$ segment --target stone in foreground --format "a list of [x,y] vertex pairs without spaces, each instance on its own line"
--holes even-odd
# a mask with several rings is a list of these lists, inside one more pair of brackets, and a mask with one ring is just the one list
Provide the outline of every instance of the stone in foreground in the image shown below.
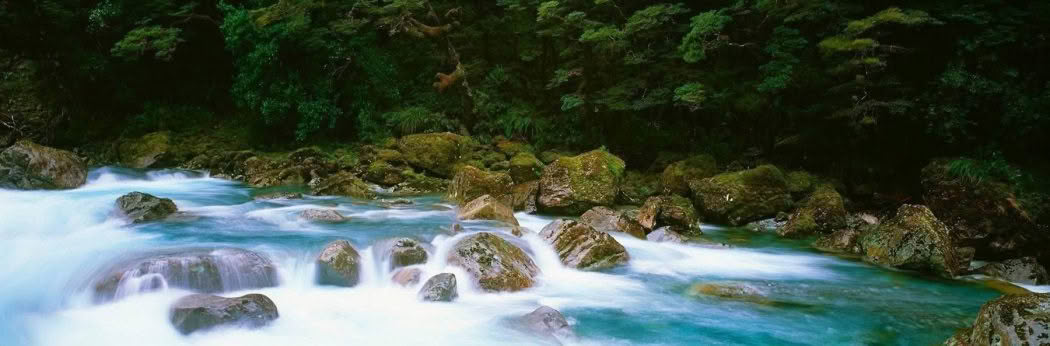
[[81,186],[86,183],[87,171],[87,164],[72,152],[39,145],[27,140],[22,140],[0,152],[0,188],[25,190],[34,189],[69,189]]
[[118,263],[104,272],[102,277],[94,284],[95,300],[101,302],[143,292],[149,292],[167,288],[185,289],[205,293],[215,293],[277,286],[278,282],[276,268],[268,258],[255,252],[233,248],[220,248],[218,249],[189,249],[169,251]]
[[318,284],[327,285],[349,287],[355,286],[359,282],[360,270],[360,256],[356,249],[346,240],[337,240],[327,244],[319,256],[316,262],[318,275]]
[[134,223],[140,223],[154,221],[163,219],[173,214],[177,211],[177,207],[171,199],[161,198],[148,194],[140,192],[132,192],[118,198],[116,204],[119,210],[130,220]]
[[961,330],[944,344],[964,346],[1046,345],[1050,344],[1050,293],[1036,294],[1006,295],[991,301],[982,306],[972,327]]
[[181,334],[189,334],[221,326],[231,326],[251,328],[263,327],[279,317],[276,305],[267,296],[260,294],[250,294],[234,298],[228,298],[204,294],[195,294],[181,298],[172,305],[170,312],[170,321]]
[[418,294],[421,299],[425,301],[438,302],[450,302],[458,297],[455,275],[450,273],[441,273],[430,278],[421,289]]
[[957,254],[950,237],[948,228],[934,216],[926,206],[905,204],[898,209],[896,216],[863,235],[861,245],[865,252],[865,259],[872,263],[905,269],[923,271],[952,277],[964,271],[968,266]]
[[544,227],[539,236],[552,244],[562,263],[570,267],[585,270],[597,270],[610,268],[627,263],[629,259],[626,249],[609,234],[600,232],[585,224],[566,219],[559,219]]
[[459,266],[468,272],[474,285],[485,291],[492,292],[511,292],[518,291],[531,287],[534,283],[534,277],[540,273],[539,269],[530,257],[521,249],[493,233],[478,233],[459,240],[448,255],[447,262],[451,265]]
[[500,221],[515,226],[519,225],[512,209],[495,198],[489,195],[483,195],[460,207],[457,217],[461,220],[491,220]]

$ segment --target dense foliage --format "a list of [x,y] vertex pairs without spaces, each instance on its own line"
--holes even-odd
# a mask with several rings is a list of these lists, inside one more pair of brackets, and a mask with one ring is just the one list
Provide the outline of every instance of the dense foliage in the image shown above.
[[[272,140],[290,143],[318,140],[374,140],[405,133],[446,130],[522,138],[543,146],[607,147],[633,161],[644,161],[657,151],[701,151],[732,160],[744,152],[844,174],[895,177],[900,169],[916,169],[934,156],[997,153],[1025,165],[1042,163],[1050,129],[1050,55],[1050,3],[1043,1],[913,1],[909,2],[801,0],[655,1],[623,0],[225,0],[56,0],[22,1],[0,0],[0,66],[4,66],[2,87],[38,90],[36,97],[62,117],[57,140],[73,141],[125,131],[175,127],[209,117],[249,124]],[[12,122],[30,122],[6,111]]]

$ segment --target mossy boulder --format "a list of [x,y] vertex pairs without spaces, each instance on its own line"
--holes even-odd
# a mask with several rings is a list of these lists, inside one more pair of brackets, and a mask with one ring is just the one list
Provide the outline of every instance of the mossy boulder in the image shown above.
[[360,279],[361,258],[357,250],[346,240],[338,240],[330,242],[326,245],[316,260],[317,272],[317,280],[319,284],[348,287],[356,286]]
[[0,152],[0,188],[25,190],[32,189],[69,189],[81,186],[86,183],[87,171],[87,164],[80,158],[71,152],[40,145],[27,140],[21,140]]
[[506,173],[500,172],[492,172],[471,166],[462,166],[458,170],[449,187],[449,199],[459,203],[463,203],[471,201],[483,195],[489,195],[501,197],[509,194],[513,183],[511,176]]
[[498,139],[495,143],[496,148],[502,153],[509,157],[513,157],[519,154],[524,153],[533,154],[534,150],[532,146],[526,143],[510,140],[502,139]]
[[709,178],[691,181],[689,185],[692,191],[694,204],[705,220],[727,223],[736,226],[773,216],[779,212],[788,210],[793,204],[792,198],[787,188],[787,182],[781,171],[772,165],[763,165],[753,169],[721,174]]
[[843,199],[833,186],[826,184],[822,184],[813,191],[800,208],[793,212],[786,224],[777,230],[778,235],[792,237],[802,237],[814,234],[824,234],[832,232],[846,226],[846,212]]
[[526,152],[522,152],[512,157],[512,158],[509,162],[509,174],[515,183],[522,183],[539,179],[543,172],[544,167],[543,163],[530,153]]
[[391,149],[379,149],[375,151],[375,159],[381,161],[397,164],[402,163],[404,159],[403,155],[399,151]]
[[162,131],[147,134],[139,138],[123,141],[118,148],[118,154],[122,165],[133,168],[148,168],[158,166],[162,166],[168,163],[166,157],[171,149],[171,137],[170,132]]
[[513,213],[512,209],[497,199],[489,195],[483,195],[460,207],[457,218],[461,220],[494,220],[517,226],[519,224]]
[[538,206],[541,211],[559,214],[570,214],[577,215],[595,206],[606,205],[613,205],[617,199],[624,174],[625,165],[624,161],[614,155],[603,150],[596,150],[572,157],[561,157],[546,167],[540,180]]
[[1036,345],[1050,345],[1050,294],[1040,293],[1025,294],[1006,295],[988,302],[982,306],[972,327],[961,330],[945,343],[946,345],[975,346]]
[[620,198],[620,202],[632,205],[642,205],[647,198],[660,194],[662,189],[659,175],[651,174],[635,171],[627,171],[621,185]]
[[599,206],[591,209],[584,213],[580,218],[580,222],[592,227],[596,230],[602,232],[620,232],[629,234],[637,238],[642,239],[646,239],[646,231],[639,222],[629,216],[625,213],[608,207]]
[[788,186],[788,190],[795,196],[803,196],[813,190],[818,184],[818,180],[816,177],[805,171],[791,171],[785,175]]
[[441,177],[450,177],[453,173],[453,168],[460,159],[462,153],[461,149],[468,139],[456,134],[446,132],[442,133],[414,134],[402,137],[398,143],[398,147],[405,161],[414,167],[425,170]]
[[952,242],[947,226],[936,218],[926,206],[905,204],[900,207],[895,216],[862,236],[861,245],[865,252],[865,260],[876,264],[937,274],[948,277],[953,277],[963,272],[969,266],[957,256],[955,247]]
[[261,294],[250,294],[233,298],[229,298],[205,294],[194,294],[179,299],[169,308],[170,320],[176,330],[185,335],[221,326],[232,326],[254,328],[265,326],[279,317],[277,307],[271,299]]
[[545,164],[551,164],[556,160],[562,157],[569,157],[574,155],[567,152],[554,150],[547,150],[549,151],[544,151],[540,153],[537,157]]
[[325,178],[318,184],[311,189],[314,195],[326,195],[345,196],[364,199],[375,199],[376,193],[370,185],[360,178],[352,173],[348,172],[341,172]]
[[140,223],[154,221],[163,219],[177,212],[177,207],[171,199],[161,198],[148,194],[140,192],[131,192],[118,198],[116,202],[116,206],[125,217],[134,223]]
[[403,174],[404,168],[395,167],[395,166],[384,160],[377,160],[369,164],[363,175],[364,180],[384,186],[391,186],[399,184],[405,181],[406,179]]
[[539,275],[540,270],[528,255],[521,249],[493,233],[478,233],[460,239],[453,247],[448,256],[447,260],[449,264],[463,268],[470,276],[470,280],[476,287],[489,292],[514,292],[529,288],[533,285],[535,276]]
[[392,190],[395,194],[402,195],[415,195],[436,193],[446,191],[450,184],[450,180],[435,177],[431,177],[424,174],[414,172],[410,168],[401,172],[404,181],[394,186]]
[[832,253],[837,253],[857,255],[863,254],[863,249],[860,243],[860,239],[864,232],[857,229],[850,229],[848,228],[835,231],[829,234],[825,234],[814,241],[813,247],[821,251]]
[[573,268],[585,270],[601,270],[621,265],[628,262],[629,256],[625,248],[607,233],[598,231],[586,224],[566,219],[559,219],[545,226],[540,233],[540,237],[552,244],[562,263]]
[[671,226],[686,230],[693,229],[698,230],[700,219],[692,203],[688,198],[677,195],[649,197],[639,211],[638,221],[641,226],[651,231],[664,226]]
[[708,155],[697,155],[684,160],[678,161],[671,164],[666,167],[661,175],[660,181],[665,194],[676,194],[684,196],[691,196],[691,189],[688,181],[704,179],[713,176],[719,173],[717,163],[714,158]]

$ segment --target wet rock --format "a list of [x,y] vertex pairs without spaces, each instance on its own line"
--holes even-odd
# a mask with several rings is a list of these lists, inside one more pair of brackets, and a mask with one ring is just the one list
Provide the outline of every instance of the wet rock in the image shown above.
[[401,286],[412,286],[419,283],[422,274],[422,270],[418,268],[411,267],[409,268],[402,268],[396,271],[393,276],[392,279],[393,282]]
[[415,204],[412,200],[400,198],[402,199],[386,199],[379,202],[380,206],[387,208],[393,208],[401,206],[409,206]]
[[537,211],[537,202],[539,186],[539,181],[531,181],[525,183],[517,184],[511,187],[510,194],[505,198],[512,209],[516,211],[523,211],[529,213]]
[[864,253],[860,243],[860,239],[863,233],[859,230],[855,229],[842,229],[820,237],[813,244],[814,248],[825,252],[836,253],[841,253],[859,255]]
[[449,198],[458,203],[463,203],[471,201],[483,195],[488,195],[499,197],[509,194],[513,183],[511,176],[506,173],[498,172],[490,172],[471,166],[463,166],[456,173],[449,188]]
[[483,195],[461,207],[456,217],[461,220],[492,220],[504,222],[511,225],[519,225],[518,220],[514,217],[512,209],[493,197],[488,195]]
[[409,238],[397,238],[384,241],[376,245],[377,251],[380,251],[380,257],[391,262],[391,268],[395,268],[425,263],[429,257],[426,248],[419,241]]
[[324,285],[328,285],[350,287],[355,286],[359,281],[361,261],[358,251],[346,240],[336,240],[327,244],[319,256],[316,262],[318,274],[318,283]]
[[307,209],[299,213],[299,217],[309,221],[320,222],[337,223],[346,221],[348,219],[337,211],[328,209]]
[[597,231],[590,226],[576,221],[565,219],[559,219],[544,227],[540,233],[540,237],[552,244],[562,263],[570,267],[585,270],[599,270],[613,267],[627,263],[629,259],[626,249],[612,237],[606,233]]
[[595,206],[604,206],[613,205],[618,197],[625,169],[625,164],[623,160],[603,150],[595,150],[576,156],[559,158],[546,167],[540,180],[538,206],[541,211],[560,214],[578,215]]
[[450,184],[449,180],[434,177],[430,177],[420,173],[416,173],[410,170],[406,170],[402,172],[405,181],[394,186],[392,189],[395,194],[403,196],[428,194],[442,192],[446,190]]
[[177,207],[171,199],[161,198],[148,194],[140,192],[132,192],[117,198],[116,205],[123,215],[134,223],[140,223],[164,219],[173,214],[177,211]]
[[994,345],[1045,345],[1050,344],[1050,294],[1031,294],[1005,295],[982,305],[972,328],[963,329],[944,344],[950,345],[971,345],[975,346]]
[[717,164],[714,158],[708,155],[698,155],[687,159],[670,164],[664,170],[661,176],[660,181],[665,194],[675,194],[683,196],[691,196],[692,192],[688,182],[708,178],[716,175],[719,171]]
[[680,232],[675,230],[675,227],[671,226],[665,226],[656,229],[647,235],[646,239],[650,241],[659,242],[684,243],[688,241],[688,238]]
[[278,191],[268,192],[255,195],[254,198],[256,200],[264,200],[287,199],[303,199],[303,194],[298,192]]
[[701,295],[731,300],[735,300],[767,305],[771,302],[760,289],[749,284],[741,283],[703,283],[694,285],[690,288],[688,294],[696,296]]
[[786,181],[780,170],[771,165],[764,165],[753,169],[721,174],[708,178],[690,182],[694,204],[706,220],[728,223],[732,225],[742,225],[749,222],[773,216],[782,211],[788,210],[792,204],[792,199],[787,187]]
[[635,171],[627,171],[622,183],[619,196],[621,203],[632,205],[642,205],[646,199],[660,193],[662,189],[659,181],[660,177],[654,174],[648,174]]
[[406,179],[403,172],[406,169],[402,168],[396,167],[385,161],[380,160],[370,163],[363,174],[364,180],[384,186],[391,186],[403,183]]
[[626,213],[602,206],[591,208],[580,217],[580,222],[586,224],[598,231],[603,232],[620,232],[629,234],[640,239],[646,239],[645,230],[640,223],[629,217]]
[[326,195],[345,196],[364,199],[374,199],[377,195],[370,185],[352,173],[348,172],[341,172],[322,179],[312,190],[314,195]]
[[778,235],[790,237],[802,237],[814,234],[825,234],[846,226],[846,213],[842,196],[830,185],[824,184],[817,187],[798,209],[792,214],[785,226],[777,230]]
[[440,177],[450,177],[453,172],[453,167],[460,158],[461,148],[468,139],[452,133],[447,132],[441,133],[416,134],[405,136],[398,141],[398,147],[405,161],[414,167],[428,171]]
[[228,298],[204,294],[194,294],[179,299],[170,308],[170,321],[181,334],[189,334],[221,326],[230,326],[256,328],[264,326],[279,317],[276,305],[267,296],[260,294],[250,294],[234,298]]
[[456,233],[460,233],[464,231],[464,230],[461,224],[457,223],[455,223],[450,227],[451,232]]
[[533,155],[531,153],[523,152],[517,154],[510,159],[508,168],[510,176],[515,183],[521,183],[539,179],[542,174],[544,167],[543,163]]
[[511,292],[518,291],[531,287],[534,283],[534,277],[540,273],[539,269],[529,256],[521,249],[500,237],[491,233],[479,233],[463,238],[457,242],[448,256],[447,260],[450,265],[461,267],[470,274],[472,283],[481,289],[490,292]]
[[519,321],[521,327],[525,330],[543,337],[550,337],[560,339],[574,338],[575,334],[563,314],[557,310],[547,306],[540,306],[539,308],[521,317]]
[[968,267],[968,263],[963,263],[956,254],[947,226],[938,220],[929,209],[921,205],[909,205],[905,204],[898,209],[896,216],[863,235],[861,245],[865,251],[865,259],[873,263],[905,269],[929,272],[950,277],[957,275]]
[[163,165],[165,158],[169,151],[171,146],[170,132],[162,131],[147,134],[140,138],[125,141],[120,144],[118,148],[118,154],[122,165],[133,168],[148,168]]
[[996,263],[990,263],[978,269],[978,272],[996,278],[1016,283],[1032,285],[1045,285],[1050,283],[1050,276],[1045,268],[1037,262],[1036,258],[1030,257],[1011,259]]
[[0,152],[0,188],[25,190],[32,189],[70,189],[86,184],[87,166],[84,161],[71,152],[40,145],[27,140],[21,140]]
[[419,292],[418,295],[423,301],[440,302],[450,302],[458,297],[455,275],[450,273],[442,273],[429,278]]
[[639,212],[638,221],[641,226],[647,229],[652,230],[666,226],[673,226],[682,229],[699,229],[699,223],[700,221],[691,201],[687,198],[676,195],[664,196],[650,197],[641,208]]
[[139,293],[159,290],[167,288],[176,288],[205,293],[215,293],[277,286],[278,280],[275,266],[268,258],[255,252],[231,248],[197,249],[173,250],[154,254],[121,262],[104,271],[100,279],[94,283],[95,301],[107,301]]
[[744,228],[754,232],[775,232],[779,229],[783,227],[788,221],[779,221],[775,218],[762,219],[764,220],[754,221],[746,224]]

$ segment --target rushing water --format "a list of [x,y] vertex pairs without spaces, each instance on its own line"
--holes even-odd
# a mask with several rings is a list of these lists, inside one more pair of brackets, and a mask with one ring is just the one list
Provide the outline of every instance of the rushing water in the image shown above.
[[[254,200],[255,189],[233,182],[182,171],[141,172],[107,168],[93,170],[86,187],[66,191],[0,191],[0,345],[240,345],[454,344],[459,345],[534,344],[541,341],[514,328],[511,321],[543,304],[563,311],[579,338],[568,343],[600,345],[633,344],[697,345],[702,344],[936,344],[971,321],[980,305],[999,294],[974,283],[929,279],[816,253],[799,243],[742,231],[706,227],[706,237],[731,247],[654,243],[614,234],[630,253],[630,265],[604,272],[584,272],[562,267],[551,247],[535,236],[527,233],[519,243],[543,270],[536,287],[519,293],[487,294],[476,291],[460,278],[460,298],[453,303],[427,303],[417,300],[417,287],[401,287],[390,283],[391,272],[370,246],[390,237],[413,237],[432,244],[429,262],[421,266],[424,279],[439,272],[452,272],[462,279],[467,273],[445,264],[444,255],[459,237],[448,230],[454,221],[454,208],[436,196],[414,198],[413,205],[385,207],[377,202],[318,196],[295,200]],[[267,327],[252,330],[228,328],[182,336],[167,322],[170,303],[188,293],[177,289],[163,289],[106,302],[94,300],[91,285],[105,268],[130,256],[162,249],[234,247],[259,252],[275,262],[278,287],[222,293],[227,297],[255,291],[269,296],[277,304],[281,317]],[[336,239],[347,239],[362,251],[362,284],[350,289],[315,285],[314,260],[324,243]],[[135,190],[173,199],[186,216],[156,223],[131,225],[114,214],[114,199]],[[704,282],[743,283],[759,288],[773,305],[687,294],[691,285]],[[317,224],[298,219],[298,213],[307,208],[334,208],[352,219],[342,224]],[[536,232],[553,218],[518,213],[523,226]],[[488,222],[465,222],[465,231],[505,231]]]

